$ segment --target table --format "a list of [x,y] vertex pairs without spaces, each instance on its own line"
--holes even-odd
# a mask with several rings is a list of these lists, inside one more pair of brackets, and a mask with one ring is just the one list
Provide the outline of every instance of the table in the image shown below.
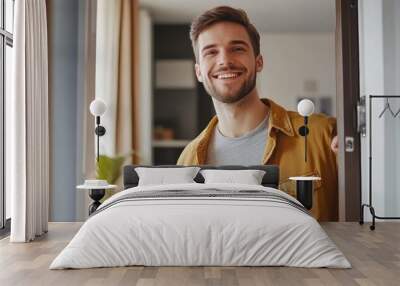
[[91,205],[89,207],[89,215],[90,215],[97,210],[97,208],[101,205],[100,200],[104,197],[106,188],[107,189],[114,189],[118,186],[116,185],[104,185],[100,186],[90,185],[85,184],[77,186],[78,191],[79,190],[89,190],[89,196],[93,201]]
[[291,177],[288,179],[295,181],[296,181],[296,194],[297,200],[301,202],[304,206],[306,208],[309,210],[312,208],[313,202],[313,181],[320,180],[322,179],[320,177],[310,176],[298,176],[296,177]]

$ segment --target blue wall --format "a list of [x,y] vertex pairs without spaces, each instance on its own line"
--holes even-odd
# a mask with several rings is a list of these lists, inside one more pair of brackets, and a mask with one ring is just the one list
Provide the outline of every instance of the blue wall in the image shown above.
[[51,174],[52,178],[50,188],[50,221],[75,221],[76,170],[77,114],[77,94],[78,42],[78,23],[79,9],[78,0],[48,0],[49,28],[48,34],[49,46],[49,93],[51,105],[51,162]]

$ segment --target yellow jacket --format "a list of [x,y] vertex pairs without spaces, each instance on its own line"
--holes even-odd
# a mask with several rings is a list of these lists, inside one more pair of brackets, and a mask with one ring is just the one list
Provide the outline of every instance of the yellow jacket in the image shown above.
[[[320,114],[315,114],[309,117],[308,121],[310,132],[307,136],[308,152],[307,163],[304,159],[304,137],[300,136],[298,131],[299,127],[303,125],[304,121],[303,117],[296,112],[286,110],[282,107],[270,100],[266,99],[262,99],[263,103],[269,105],[270,114],[269,118],[267,143],[265,147],[264,154],[260,164],[272,164],[279,165],[280,169],[280,176],[279,189],[295,197],[295,183],[288,178],[292,176],[306,176],[313,175],[321,177],[321,181],[314,181],[313,207],[311,211],[312,215],[317,219],[321,221],[334,221],[338,220],[338,194],[337,171],[336,155],[330,148],[332,138],[336,135],[336,119]],[[177,165],[197,165],[206,164],[208,145],[214,129],[218,121],[215,115],[205,129],[192,141],[185,147],[178,160]]]

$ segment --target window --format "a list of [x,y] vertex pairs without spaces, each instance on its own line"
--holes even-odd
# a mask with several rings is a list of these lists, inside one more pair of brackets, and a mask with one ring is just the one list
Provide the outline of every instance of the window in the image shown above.
[[5,110],[6,98],[11,94],[11,74],[13,62],[13,55],[12,51],[13,47],[14,19],[14,10],[15,0],[0,0],[0,229],[1,227],[0,236],[9,230],[11,212],[10,211],[10,195],[5,186],[5,130],[6,126],[5,121]]

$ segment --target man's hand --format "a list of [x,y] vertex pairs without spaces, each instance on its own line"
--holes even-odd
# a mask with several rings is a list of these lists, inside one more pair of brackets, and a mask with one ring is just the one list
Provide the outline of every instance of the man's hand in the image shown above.
[[336,155],[337,153],[339,148],[339,144],[337,135],[332,139],[331,145],[331,149]]

